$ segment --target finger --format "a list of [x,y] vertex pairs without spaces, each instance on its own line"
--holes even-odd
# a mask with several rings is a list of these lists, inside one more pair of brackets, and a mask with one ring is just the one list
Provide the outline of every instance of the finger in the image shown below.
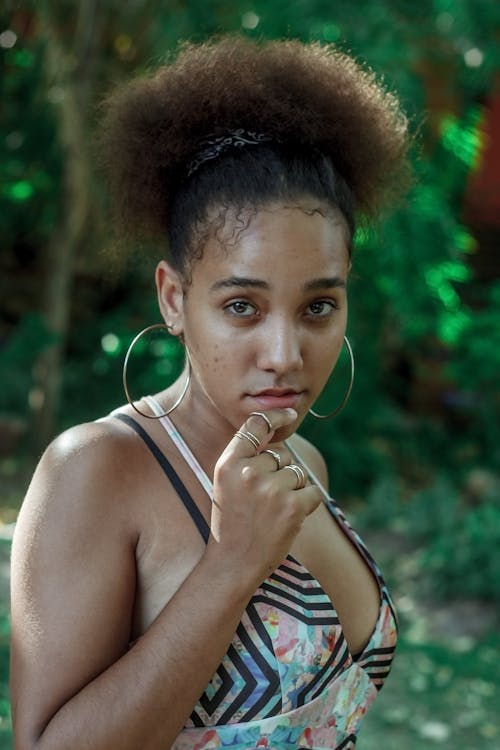
[[[297,417],[297,413],[293,408],[269,410],[261,413],[266,414],[267,420],[263,419],[260,413],[250,415],[240,428],[230,442],[227,447],[238,456],[243,458],[255,456],[265,448],[271,440],[276,430],[287,425],[292,423]],[[267,421],[268,419],[271,425],[270,431]]]
[[252,446],[257,456],[261,447],[260,441],[256,435],[248,430],[244,429],[236,430],[235,436],[239,439],[244,440]]
[[257,416],[264,420],[268,428],[269,433],[273,431],[273,426],[271,421],[265,412],[251,412],[249,416]]
[[252,432],[258,437],[262,448],[267,447],[271,442],[276,431],[281,428],[292,423],[297,417],[297,412],[293,409],[288,408],[286,409],[276,409],[265,411],[251,413],[244,424],[243,428]]
[[268,470],[275,471],[279,471],[288,464],[291,463],[291,455],[289,451],[284,448],[273,446],[272,448],[268,447],[262,450],[258,459],[259,461],[262,455],[262,460],[261,462],[264,469],[268,468]]
[[304,512],[304,515],[307,516],[314,512],[321,503],[323,499],[321,491],[317,485],[308,485],[304,488],[294,492],[294,500],[300,503]]
[[306,473],[303,468],[299,465],[292,462],[291,464],[284,466],[281,472],[283,476],[287,472],[287,482],[291,477],[295,484],[291,489],[296,490],[303,489],[306,485],[307,477]]

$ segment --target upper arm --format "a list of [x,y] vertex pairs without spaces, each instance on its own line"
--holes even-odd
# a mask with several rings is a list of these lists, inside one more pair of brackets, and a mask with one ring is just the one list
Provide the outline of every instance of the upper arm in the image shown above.
[[11,687],[14,728],[23,747],[39,735],[58,709],[85,685],[119,658],[128,645],[135,586],[134,542],[130,526],[118,501],[122,480],[115,452],[105,446],[110,442],[101,434],[107,428],[90,425],[77,428],[61,436],[49,448],[38,466],[19,515],[13,542],[11,588],[12,626]]

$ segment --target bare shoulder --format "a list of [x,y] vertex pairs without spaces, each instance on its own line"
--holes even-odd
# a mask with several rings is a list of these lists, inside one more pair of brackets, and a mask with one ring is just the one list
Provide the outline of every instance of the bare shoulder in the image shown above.
[[304,462],[314,473],[325,489],[328,489],[328,472],[326,463],[320,451],[309,441],[297,433],[290,438],[289,442],[293,448]]
[[116,514],[122,514],[125,508],[121,500],[124,496],[121,491],[134,475],[140,457],[137,452],[137,445],[132,435],[115,420],[104,420],[75,426],[62,433],[46,449],[35,471],[20,513],[18,525],[22,527],[27,519],[40,521],[50,515],[54,520],[56,528],[71,516],[73,522],[79,524],[87,517],[95,522],[102,516],[111,514],[116,522]]

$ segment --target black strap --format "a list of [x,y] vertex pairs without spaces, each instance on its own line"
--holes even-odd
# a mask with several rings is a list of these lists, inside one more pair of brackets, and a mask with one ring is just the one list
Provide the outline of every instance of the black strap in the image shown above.
[[187,489],[171,464],[155,442],[136,420],[129,416],[124,414],[119,413],[112,415],[116,418],[125,423],[135,431],[143,440],[154,456],[169,479],[205,542],[207,544],[210,533],[210,529],[199,509],[191,497]]

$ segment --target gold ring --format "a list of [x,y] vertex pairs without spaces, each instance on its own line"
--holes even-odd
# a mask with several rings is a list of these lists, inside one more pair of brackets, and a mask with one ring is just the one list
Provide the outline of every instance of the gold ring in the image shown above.
[[260,447],[260,442],[256,436],[252,432],[239,430],[234,434],[241,439],[244,439],[251,443],[255,450],[257,455]]
[[271,422],[267,415],[261,412],[254,411],[256,412],[251,412],[249,416],[258,416],[262,418],[266,423],[268,427],[268,433],[269,433],[274,430]]
[[302,468],[295,464],[289,464],[284,467],[284,469],[288,469],[294,472],[295,476],[296,476],[297,482],[295,489],[296,490],[304,488],[306,483],[306,477],[304,472]]
[[276,463],[276,469],[277,471],[281,469],[281,458],[279,453],[278,452],[271,449],[266,449],[261,452],[263,453],[267,453],[271,455],[274,459]]

